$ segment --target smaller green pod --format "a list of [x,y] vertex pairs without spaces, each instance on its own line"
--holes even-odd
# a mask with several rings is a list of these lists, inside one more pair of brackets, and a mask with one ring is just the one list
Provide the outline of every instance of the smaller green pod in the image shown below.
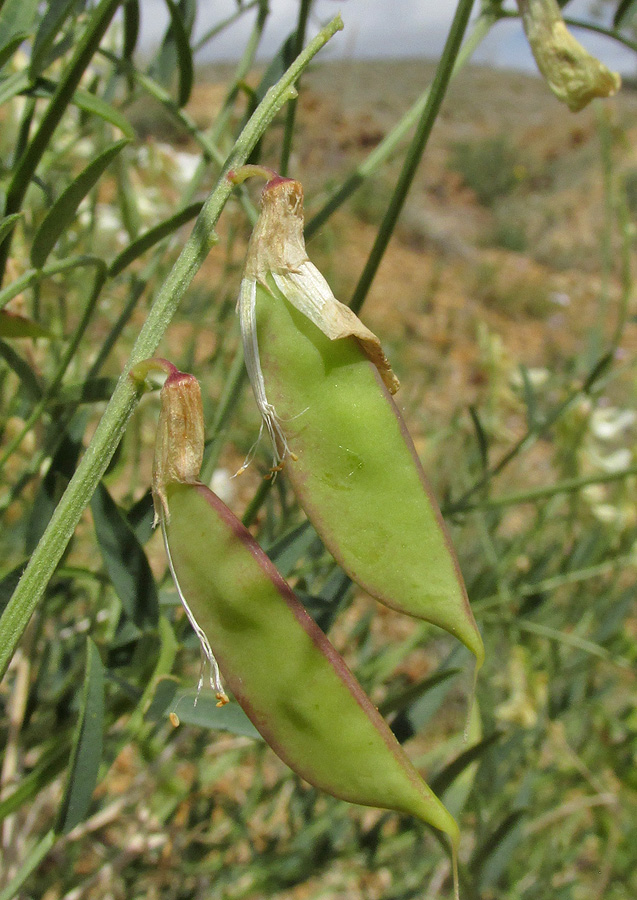
[[268,744],[286,764],[309,783],[334,796],[354,803],[388,809],[415,816],[449,836],[455,855],[459,834],[455,820],[419,775],[388,726],[325,635],[314,622],[257,542],[221,500],[202,484],[176,483],[166,485],[167,508],[166,539],[176,584],[202,630],[207,634],[225,683]]
[[302,187],[295,181],[274,176],[263,189],[261,214],[250,241],[239,305],[247,368],[260,412],[275,447],[275,468],[284,468],[303,509],[337,562],[358,585],[387,606],[430,622],[454,634],[475,656],[478,669],[485,658],[482,639],[474,619],[452,544],[403,419],[392,397],[399,385],[375,335],[347,307],[337,301],[321,274],[307,257],[303,240]]

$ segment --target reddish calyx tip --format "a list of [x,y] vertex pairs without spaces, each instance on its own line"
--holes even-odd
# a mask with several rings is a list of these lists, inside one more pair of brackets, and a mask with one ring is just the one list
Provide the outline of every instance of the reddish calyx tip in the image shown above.
[[266,183],[264,191],[279,184],[293,181],[293,179],[280,175],[274,170],[267,166],[247,164],[227,173],[226,179],[237,186],[249,178],[254,177],[258,177],[266,179]]
[[143,361],[137,364],[131,369],[129,374],[132,379],[140,384],[144,383],[149,375],[166,375],[164,384],[175,383],[184,380],[188,380],[195,377],[191,374],[182,372],[171,362],[163,358],[155,357]]

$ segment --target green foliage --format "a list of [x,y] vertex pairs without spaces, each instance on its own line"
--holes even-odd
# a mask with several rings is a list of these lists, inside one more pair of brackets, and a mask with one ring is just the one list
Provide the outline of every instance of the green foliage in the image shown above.
[[[352,207],[318,234],[329,280],[353,287],[360,305],[373,284],[377,332],[395,350],[405,414],[450,526],[488,655],[463,744],[469,653],[426,623],[401,623],[355,591],[299,512],[283,475],[264,483],[271,458],[263,445],[242,479],[231,479],[254,444],[259,422],[246,388],[234,306],[254,204],[247,190],[233,190],[223,175],[258,149],[264,164],[279,165],[283,134],[293,176],[309,108],[280,112],[321,41],[286,75],[283,50],[269,71],[273,87],[244,129],[247,85],[259,84],[254,62],[268,4],[243,3],[234,18],[259,7],[250,41],[209,123],[184,104],[197,98],[197,74],[192,67],[195,0],[166,3],[170,21],[156,57],[146,64],[137,58],[139,3],[5,0],[0,6],[0,309],[0,511],[0,658],[7,671],[3,684],[0,900],[21,896],[158,896],[177,900],[204,892],[213,899],[450,896],[449,861],[431,833],[407,817],[350,807],[301,784],[265,747],[236,703],[218,710],[205,687],[195,706],[198,645],[178,602],[158,536],[151,536],[150,468],[158,399],[140,394],[126,374],[133,363],[158,352],[201,378],[207,426],[205,475],[248,523],[312,616],[328,633],[413,760],[460,820],[462,900],[637,897],[635,854],[637,722],[634,708],[637,422],[634,400],[635,361],[624,345],[625,324],[632,321],[634,238],[623,206],[637,214],[637,179],[629,164],[617,168],[613,133],[603,161],[606,214],[598,219],[603,261],[590,260],[594,316],[578,292],[522,258],[535,232],[504,206],[522,198],[522,152],[502,136],[455,146],[449,164],[490,211],[495,225],[459,263],[466,288],[458,306],[443,305],[454,261],[441,255],[426,311],[407,310],[407,299],[373,281],[442,100],[457,49],[451,41],[431,99],[425,83],[415,104],[343,179],[314,171],[307,199],[311,234],[352,196]],[[469,387],[437,396],[443,368],[461,364],[460,329],[472,328]],[[368,262],[343,263],[358,240],[356,217],[379,226]],[[568,302],[583,330],[557,341]],[[300,19],[279,36],[288,54],[304,24]],[[615,3],[618,24],[628,27],[634,3]],[[477,42],[488,22],[481,18],[467,40]],[[326,128],[321,139],[333,149],[340,137]],[[403,265],[390,243],[387,265]]]
[[502,135],[471,143],[457,143],[452,149],[448,166],[460,175],[466,185],[474,191],[479,202],[486,206],[491,206],[500,198],[512,192],[523,176],[524,171],[518,151]]

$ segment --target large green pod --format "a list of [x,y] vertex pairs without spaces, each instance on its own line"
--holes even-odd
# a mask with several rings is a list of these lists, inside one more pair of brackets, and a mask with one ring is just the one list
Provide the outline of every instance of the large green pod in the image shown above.
[[350,802],[390,809],[415,816],[449,835],[454,852],[458,841],[458,824],[418,774],[387,725],[324,634],[313,621],[259,545],[227,507],[205,485],[189,483],[166,485],[166,541],[177,586],[201,629],[206,633],[226,684],[271,748],[301,777],[330,794]]
[[386,386],[397,384],[375,338],[346,307],[336,301],[321,275],[306,257],[302,237],[302,195],[299,183],[274,178],[263,191],[261,216],[252,237],[240,301],[246,358],[257,401],[300,503],[334,558],[356,583],[387,606],[438,625],[457,637],[474,653],[479,667],[484,659],[484,647],[469,604],[453,547],[402,417]]

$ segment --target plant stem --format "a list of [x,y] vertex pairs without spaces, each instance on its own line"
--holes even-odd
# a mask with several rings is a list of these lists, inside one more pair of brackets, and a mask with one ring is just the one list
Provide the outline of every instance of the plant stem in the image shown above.
[[0,900],[14,900],[19,895],[20,889],[24,883],[52,848],[58,837],[57,833],[51,828],[31,851],[16,874],[0,893]]
[[487,486],[495,476],[499,475],[521,452],[527,449],[556,423],[575,401],[579,396],[589,394],[598,380],[607,369],[613,358],[613,352],[603,355],[594,365],[581,385],[573,391],[543,420],[534,424],[501,458],[498,462],[485,471],[471,487],[466,490],[459,500],[447,506],[444,514],[451,515],[464,511],[467,507],[467,502],[473,495]]
[[48,387],[34,407],[19,433],[8,443],[0,457],[0,472],[1,472],[14,451],[19,447],[25,437],[41,417],[50,401],[54,397],[77,350],[95,309],[103,286],[106,279],[106,264],[100,261],[102,265],[98,267],[94,283],[82,316],[53,377]]
[[[296,98],[288,105],[286,113],[286,118],[280,162],[279,167],[279,172],[282,176],[286,176],[288,172],[289,161],[291,153],[297,104]],[[301,52],[305,38],[307,22],[311,6],[312,0],[301,0],[299,7],[298,21],[295,34],[293,56],[295,57]]]
[[[553,485],[548,485],[524,491],[513,493],[500,497],[488,498],[483,501],[463,506],[461,511],[468,512],[480,509],[492,509],[534,502],[539,499],[550,498],[560,494],[575,492],[590,485],[604,484],[622,480],[631,476],[637,476],[637,465],[619,471],[579,477],[565,480]],[[448,509],[443,512],[448,513]]]
[[[402,140],[421,117],[428,103],[432,86],[428,86],[418,99],[386,137],[369,154],[366,158],[348,177],[307,224],[305,230],[305,237],[308,241],[331,216],[394,152]],[[476,49],[489,32],[495,20],[493,14],[482,14],[475,23],[474,27],[457,56],[451,76],[453,78],[471,58]]]
[[32,555],[23,575],[0,620],[0,678],[4,675],[10,659],[33,612],[39,602],[79,520],[117,447],[138,400],[139,390],[128,373],[135,364],[153,355],[182,297],[216,240],[214,228],[233,189],[227,175],[230,170],[243,164],[280,109],[294,94],[294,83],[313,57],[342,26],[341,16],[336,16],[317,36],[293,63],[275,86],[269,90],[237,140],[222,170],[221,176],[206,202],[182,251],[157,296],[134,345],[130,357],[95,433],[46,530]]
[[221,446],[220,437],[223,429],[230,415],[236,406],[244,383],[247,377],[247,373],[244,363],[243,347],[240,343],[237,349],[226,379],[222,395],[218,404],[210,431],[210,436],[206,450],[206,454],[199,478],[204,484],[209,484],[218,462]]
[[[19,161],[8,189],[5,208],[5,216],[19,211],[29,185],[39,163],[78,85],[113,17],[122,0],[102,0],[95,9],[68,65],[64,68],[62,77],[48,106],[37,131]],[[0,246],[0,284],[3,278],[12,238],[10,233]]]
[[374,279],[395,228],[396,224],[419,165],[448,86],[473,6],[473,0],[459,0],[454,17],[434,79],[427,97],[427,101],[408,151],[387,210],[380,226],[373,246],[350,302],[350,307],[358,314]]

